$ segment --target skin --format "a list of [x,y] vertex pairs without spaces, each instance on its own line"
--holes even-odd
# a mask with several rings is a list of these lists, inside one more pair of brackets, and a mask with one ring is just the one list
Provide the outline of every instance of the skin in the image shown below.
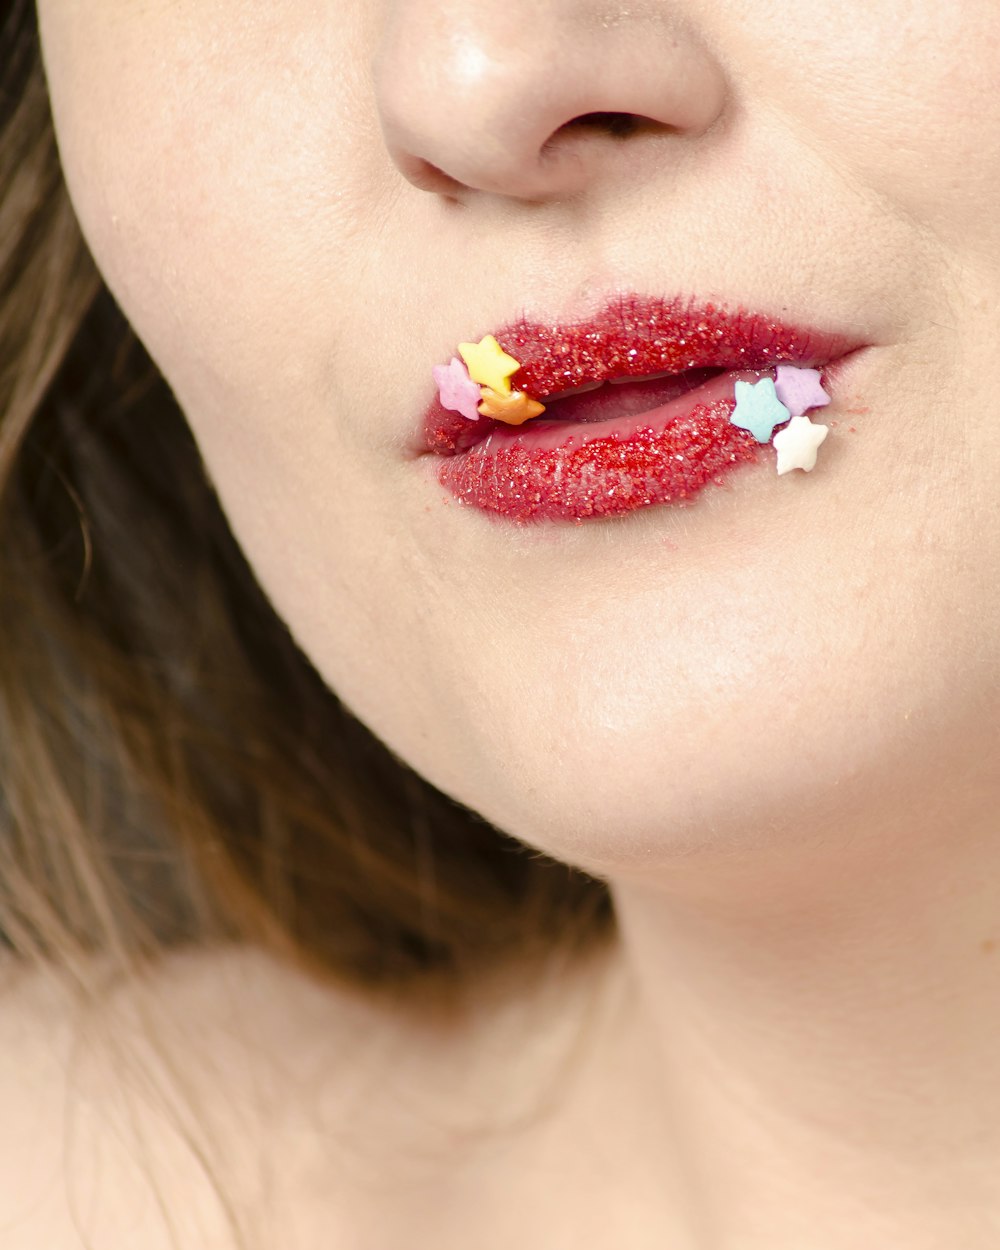
[[[994,1246],[1000,1233],[1000,1006],[995,991],[1000,892],[999,529],[993,524],[1000,473],[993,358],[1000,285],[1000,13],[992,0],[820,4],[818,0],[665,0],[619,8],[585,0],[345,0],[331,7],[295,0],[41,0],[43,43],[65,173],[84,231],[108,283],[180,399],[235,532],[268,594],[326,681],[380,737],[436,785],[532,846],[608,878],[621,916],[621,948],[593,980],[607,1003],[566,1110],[534,1144],[556,1177],[525,1204],[531,1236],[573,1218],[628,1245],[696,1249]],[[595,309],[616,289],[695,295],[860,335],[867,342],[823,420],[835,422],[814,473],[741,472],[685,509],[655,507],[609,522],[517,528],[461,507],[435,484],[434,463],[412,451],[435,364],[520,312],[548,321]],[[515,1151],[448,1193],[454,1209],[491,1231],[525,1177]],[[652,123],[627,140],[564,123],[595,110],[635,113]],[[623,1144],[616,1172],[580,1175],[582,1135]],[[607,1225],[609,1206],[644,1213],[635,1225]],[[509,1081],[494,1064],[475,1071],[483,1089]],[[419,1226],[429,1245],[449,1244],[434,1220]],[[555,1031],[565,1004],[539,1016]]]

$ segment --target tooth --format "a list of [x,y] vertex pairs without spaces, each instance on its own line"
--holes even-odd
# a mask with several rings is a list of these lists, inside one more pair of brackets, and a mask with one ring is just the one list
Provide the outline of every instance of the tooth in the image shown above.
[[584,384],[576,388],[559,392],[553,395],[549,396],[546,402],[549,403],[598,389],[605,384],[603,382],[595,381],[588,384]]
[[649,381],[667,377],[675,376],[676,371],[666,371],[649,375],[608,379],[612,385],[619,385],[629,383]]

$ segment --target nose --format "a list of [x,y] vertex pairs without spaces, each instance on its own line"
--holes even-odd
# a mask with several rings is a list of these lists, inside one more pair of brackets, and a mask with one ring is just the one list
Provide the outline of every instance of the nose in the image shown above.
[[[642,136],[669,137],[673,151],[710,128],[726,106],[727,82],[722,67],[678,12],[677,0],[647,0],[617,8],[601,0],[385,0],[384,19],[373,68],[379,116],[388,153],[401,173],[418,188],[464,197],[472,190],[539,202],[578,193],[597,178],[618,172],[623,145]],[[664,160],[668,147],[645,144],[642,150]]]

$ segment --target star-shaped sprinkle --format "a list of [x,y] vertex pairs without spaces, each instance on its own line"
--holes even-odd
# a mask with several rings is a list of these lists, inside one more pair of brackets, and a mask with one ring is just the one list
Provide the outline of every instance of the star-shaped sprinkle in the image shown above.
[[821,386],[821,370],[785,365],[779,365],[776,370],[775,388],[778,399],[788,408],[792,416],[800,416],[812,409],[824,406],[831,402],[831,398]]
[[493,335],[487,335],[478,343],[460,343],[457,349],[468,367],[469,374],[473,381],[488,387],[498,394],[509,395],[511,391],[509,377],[520,368],[520,363],[504,352]]
[[441,365],[432,367],[432,374],[438,387],[441,405],[445,408],[457,412],[471,420],[479,420],[478,406],[481,399],[481,388],[471,379],[466,367],[460,359],[453,357],[447,366]]
[[816,464],[817,450],[827,437],[830,429],[826,426],[813,424],[807,416],[794,416],[784,430],[774,435],[773,445],[778,452],[777,473],[781,475],[797,468],[810,472]]
[[735,384],[737,404],[731,418],[732,423],[752,433],[760,444],[770,442],[775,427],[787,421],[791,414],[776,396],[774,381],[770,378],[763,378],[755,384],[738,380]]
[[482,402],[478,409],[481,414],[512,425],[519,425],[545,411],[544,405],[531,398],[524,392],[518,391],[505,395],[484,386],[482,393]]

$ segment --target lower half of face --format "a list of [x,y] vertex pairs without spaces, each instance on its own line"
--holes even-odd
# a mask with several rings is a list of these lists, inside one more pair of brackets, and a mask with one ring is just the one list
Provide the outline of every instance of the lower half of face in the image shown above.
[[[304,3],[58,4],[41,4],[47,68],[67,180],[96,261],[184,407],[235,533],[273,603],[330,686],[395,751],[437,786],[527,843],[594,872],[636,876],[696,853],[797,845],[860,829],[905,839],[916,825],[985,820],[997,801],[1000,543],[993,520],[1000,483],[1000,407],[993,375],[1000,288],[1000,108],[983,88],[1000,25],[984,2],[939,29],[938,5],[917,5],[904,33],[888,4],[743,3],[662,5],[643,34],[718,87],[717,117],[616,141],[598,127],[571,127],[572,194],[544,181],[527,200],[490,181],[498,166],[514,181],[537,154],[522,131],[507,141],[490,119],[543,109],[552,92],[522,93],[512,113],[502,70],[483,71],[482,93],[466,108],[439,13],[409,8],[411,59],[395,60],[396,8],[353,1],[336,15]],[[522,314],[541,327],[591,314],[621,291],[746,309],[787,324],[827,327],[860,346],[830,377],[831,403],[810,416],[830,429],[813,468],[778,474],[772,445],[687,499],[602,515],[521,519],[464,503],[440,480],[446,457],[417,453],[435,366]],[[603,81],[569,10],[551,6],[563,48],[582,41],[564,118],[638,109],[618,80]],[[418,108],[407,131],[406,91],[389,100],[376,67],[390,60],[399,76],[439,64],[441,112]],[[388,134],[454,163],[451,191],[413,186]],[[787,47],[762,33],[777,27],[801,32]]]

